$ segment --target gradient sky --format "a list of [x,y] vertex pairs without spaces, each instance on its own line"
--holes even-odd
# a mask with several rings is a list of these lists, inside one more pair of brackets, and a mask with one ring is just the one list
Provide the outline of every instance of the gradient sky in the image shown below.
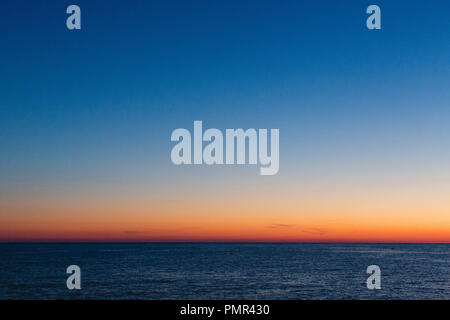
[[[449,1],[229,1],[7,1],[1,1],[0,23],[0,240],[62,240],[185,241],[353,241],[450,242],[450,5]],[[194,120],[202,120],[204,128],[280,128],[280,172],[274,176],[260,176],[258,166],[175,166],[170,162],[171,132],[180,127],[192,130]],[[365,10],[370,3],[381,6],[382,31],[367,31]],[[66,7],[77,3],[82,9],[82,31],[66,30]]]

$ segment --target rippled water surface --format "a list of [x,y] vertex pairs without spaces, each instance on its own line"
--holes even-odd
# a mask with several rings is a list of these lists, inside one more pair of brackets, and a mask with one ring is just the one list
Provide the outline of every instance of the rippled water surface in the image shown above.
[[[442,244],[330,244],[208,243],[116,243],[84,244],[0,244],[0,299],[218,299],[450,299],[450,245]],[[380,266],[382,274],[382,290],[368,290],[366,286],[366,267],[373,264]],[[81,290],[68,290],[66,286],[66,267],[73,264],[81,267]]]

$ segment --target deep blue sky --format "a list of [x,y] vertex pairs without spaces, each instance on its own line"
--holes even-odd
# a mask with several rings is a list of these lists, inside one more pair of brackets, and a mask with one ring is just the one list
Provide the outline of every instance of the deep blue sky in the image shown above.
[[[193,120],[204,120],[204,127],[229,128],[280,128],[280,176],[287,180],[294,175],[305,176],[312,172],[335,174],[344,170],[355,177],[370,173],[427,168],[449,173],[450,145],[450,2],[445,1],[96,1],[2,1],[0,12],[0,186],[4,191],[46,185],[52,188],[71,182],[89,185],[100,181],[105,184],[134,179],[156,172],[170,174],[175,170],[170,162],[170,134],[176,127],[192,128]],[[66,30],[66,6],[77,3],[82,9],[82,31]],[[382,13],[382,31],[366,30],[366,7],[371,4],[380,5]],[[256,168],[249,175],[259,179]]]

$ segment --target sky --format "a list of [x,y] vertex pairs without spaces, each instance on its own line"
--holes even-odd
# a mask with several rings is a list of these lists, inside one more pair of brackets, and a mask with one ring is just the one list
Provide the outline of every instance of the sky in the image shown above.
[[[450,3],[446,1],[249,1],[245,0],[185,1],[6,1],[1,2],[0,18],[0,241],[309,241],[338,242],[450,242]],[[183,127],[193,132],[193,120],[203,120],[203,128],[278,128],[280,132],[280,171],[274,176],[261,176],[255,165],[207,166],[175,166],[170,160],[172,130]],[[66,29],[66,8],[73,3],[81,7],[81,30]],[[381,30],[366,29],[366,7],[376,3],[381,9]]]

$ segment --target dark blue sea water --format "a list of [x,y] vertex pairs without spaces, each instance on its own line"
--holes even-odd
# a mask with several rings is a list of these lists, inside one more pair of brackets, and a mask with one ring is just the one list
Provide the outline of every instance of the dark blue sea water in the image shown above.
[[[450,299],[450,245],[440,244],[338,244],[200,243],[115,243],[87,244],[0,244],[0,299],[7,299]],[[81,290],[68,290],[66,286],[66,267],[73,264],[81,267]],[[374,263],[381,268],[381,290],[368,290],[366,286],[366,268]]]

